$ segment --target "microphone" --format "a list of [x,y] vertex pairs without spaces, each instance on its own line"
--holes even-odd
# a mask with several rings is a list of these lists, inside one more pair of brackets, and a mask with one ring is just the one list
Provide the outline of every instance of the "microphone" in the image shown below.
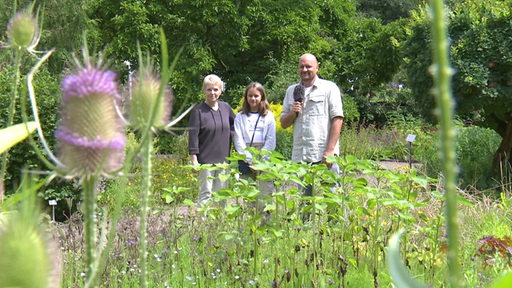
[[[303,85],[299,84],[297,84],[294,88],[293,95],[294,101],[302,103],[304,99],[305,93],[305,89]],[[300,112],[296,112],[297,117],[299,113]]]

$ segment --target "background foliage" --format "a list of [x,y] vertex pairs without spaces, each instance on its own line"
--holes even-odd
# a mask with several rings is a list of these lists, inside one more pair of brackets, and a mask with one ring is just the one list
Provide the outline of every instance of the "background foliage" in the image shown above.
[[[305,52],[313,52],[320,60],[320,76],[335,81],[344,93],[345,120],[344,143],[355,143],[344,148],[346,154],[364,150],[365,156],[376,159],[404,159],[407,150],[402,138],[410,132],[430,139],[416,143],[418,158],[434,171],[436,151],[427,152],[435,126],[431,89],[428,12],[426,1],[416,0],[403,1],[387,0],[328,1],[307,0],[298,5],[292,1],[232,1],[224,0],[198,1],[78,0],[37,0],[43,26],[39,50],[57,49],[36,79],[38,99],[48,140],[52,141],[59,94],[58,84],[72,57],[82,45],[82,36],[84,32],[92,51],[102,51],[118,73],[120,82],[127,84],[129,71],[137,68],[137,45],[152,55],[160,55],[159,30],[161,26],[166,33],[171,60],[183,49],[170,80],[176,96],[173,115],[177,115],[187,107],[201,100],[201,82],[204,75],[216,72],[226,83],[227,89],[222,98],[234,107],[238,106],[244,87],[251,81],[258,81],[265,85],[277,120],[286,86],[298,81],[296,66],[298,56]],[[453,84],[457,101],[457,114],[463,126],[477,125],[494,130],[499,136],[479,132],[475,134],[483,139],[493,139],[489,145],[482,144],[485,151],[495,149],[495,139],[502,140],[494,157],[495,167],[510,155],[512,132],[510,117],[511,61],[512,42],[510,0],[447,1],[450,15],[451,50],[455,72]],[[187,120],[187,116],[172,133],[159,133],[156,143],[159,154],[178,154],[184,162]],[[36,169],[43,169],[26,144],[13,148],[7,181],[12,188],[16,186],[20,165]],[[9,68],[0,61],[0,112],[5,110],[11,93]],[[5,24],[12,15],[14,4],[24,8],[32,1],[14,0],[0,3],[0,21]],[[291,152],[291,130],[278,129],[278,151],[288,158]],[[375,140],[369,140],[367,149],[358,148],[356,135],[375,133]],[[34,59],[28,58],[23,61],[22,72],[26,73]],[[6,42],[5,25],[0,25],[0,41]],[[0,60],[11,57],[9,50],[1,49]],[[389,144],[387,139],[395,139],[396,144]],[[463,165],[477,165],[473,160]],[[462,173],[475,174],[464,168]],[[462,149],[461,156],[471,151]],[[130,67],[125,66],[124,61],[130,61]],[[159,59],[155,57],[154,62],[159,66]]]
[[[510,112],[512,85],[512,26],[511,1],[499,1],[480,0],[476,1],[449,1],[451,7],[449,29],[451,44],[451,60],[454,70],[453,85],[454,95],[457,103],[456,110],[458,117],[470,123],[493,129],[502,137],[502,141],[495,157],[495,166],[501,162],[510,164],[512,125],[512,117]],[[407,28],[408,37],[402,51],[407,64],[405,68],[417,111],[428,120],[434,120],[434,99],[430,95],[432,80],[428,72],[431,64],[430,53],[418,53],[430,46],[429,17],[429,12],[427,8],[423,8],[414,13]]]

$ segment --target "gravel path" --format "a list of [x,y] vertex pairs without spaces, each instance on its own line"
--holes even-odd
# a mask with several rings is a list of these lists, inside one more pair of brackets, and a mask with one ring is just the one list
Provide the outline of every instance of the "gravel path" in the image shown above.
[[[407,162],[401,161],[396,161],[390,160],[388,161],[379,161],[378,164],[389,170],[398,171],[405,171],[409,169],[411,165]],[[417,169],[421,168],[421,163],[412,163],[412,167],[413,167]]]

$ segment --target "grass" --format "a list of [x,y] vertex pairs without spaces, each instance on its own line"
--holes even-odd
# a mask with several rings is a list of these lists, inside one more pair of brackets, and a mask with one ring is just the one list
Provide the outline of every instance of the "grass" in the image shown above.
[[[390,287],[392,282],[386,263],[388,239],[403,227],[406,232],[402,237],[402,259],[414,277],[434,287],[444,287],[446,279],[446,239],[443,190],[440,180],[426,176],[422,167],[410,169],[407,163],[392,170],[385,169],[372,160],[362,160],[345,152],[346,156],[330,159],[340,164],[341,175],[334,175],[321,166],[311,167],[284,160],[275,153],[268,162],[258,164],[258,169],[265,172],[262,176],[275,180],[276,190],[271,199],[266,199],[266,212],[259,216],[253,205],[259,189],[253,181],[237,180],[233,171],[230,177],[230,187],[216,194],[216,203],[196,208],[193,202],[197,194],[196,172],[179,157],[153,157],[152,199],[147,222],[147,287]],[[506,176],[494,191],[459,190],[460,236],[460,260],[466,287],[486,287],[504,271],[510,270],[512,217],[510,212],[511,194]],[[136,163],[125,178],[107,180],[98,198],[98,208],[95,215],[98,232],[116,229],[112,247],[107,257],[106,268],[99,278],[99,287],[140,287],[141,270],[140,253],[139,198],[143,186],[140,166]],[[82,209],[78,210],[67,222],[50,224],[50,230],[62,254],[62,287],[82,287],[86,277]],[[357,155],[383,155],[389,152],[364,152],[403,145],[401,137],[379,137],[392,133],[393,129],[376,133],[374,126],[357,130],[348,127],[344,132],[346,150],[352,147]],[[112,208],[119,200],[122,194],[123,215],[117,227],[108,227]],[[314,183],[315,197],[303,198],[299,187]],[[216,205],[227,200],[226,207]],[[381,141],[380,146],[369,144]],[[102,235],[97,243],[104,243]]]
[[[384,170],[373,162],[348,157],[336,159],[344,176],[336,179],[340,184],[335,191],[330,191],[330,174],[326,171],[308,171],[323,175],[322,182],[316,182],[316,197],[303,200],[296,185],[305,184],[298,178],[310,168],[274,158],[264,169],[276,179],[277,192],[267,203],[268,218],[256,214],[250,202],[255,199],[249,193],[255,189],[253,182],[231,182],[230,188],[218,194],[218,200],[229,199],[226,207],[215,205],[199,207],[188,206],[184,200],[169,204],[153,206],[148,221],[148,287],[389,287],[392,283],[385,264],[387,239],[400,228],[408,229],[402,241],[404,259],[414,276],[436,287],[443,286],[446,266],[442,191],[436,181],[405,167],[395,171]],[[461,223],[461,262],[468,287],[484,287],[504,269],[509,269],[508,255],[478,255],[479,239],[491,235],[502,237],[510,234],[510,213],[502,200],[461,194],[466,200],[460,205]],[[101,281],[103,287],[136,287],[140,271],[138,264],[138,217],[123,217],[117,229],[117,236]],[[77,217],[72,221],[56,226],[65,260],[63,287],[80,287],[83,280],[82,247],[80,237],[81,220]],[[304,211],[311,211],[310,221],[303,221]],[[488,257],[494,260],[495,265],[489,266]],[[277,167],[286,173],[273,171]],[[510,192],[503,198],[510,200]],[[129,208],[124,215],[131,215]]]

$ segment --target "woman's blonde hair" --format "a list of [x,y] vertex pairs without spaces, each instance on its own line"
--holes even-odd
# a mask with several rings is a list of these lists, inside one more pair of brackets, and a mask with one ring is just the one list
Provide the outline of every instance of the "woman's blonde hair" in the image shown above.
[[222,91],[224,91],[224,84],[220,77],[214,74],[210,74],[205,77],[203,83],[203,90],[205,89],[207,85],[215,84],[219,86]]

